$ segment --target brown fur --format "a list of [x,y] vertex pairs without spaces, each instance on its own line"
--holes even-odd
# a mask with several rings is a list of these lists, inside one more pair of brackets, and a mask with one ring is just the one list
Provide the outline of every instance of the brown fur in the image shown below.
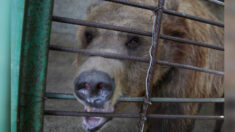
[[[223,93],[222,83],[224,79],[220,76],[195,71],[157,65],[155,69],[156,71],[154,77],[153,97],[181,97],[194,98],[217,97],[221,97]],[[84,71],[94,69],[106,72],[112,77],[115,78],[115,85],[116,83],[115,93],[111,101],[110,105],[115,105],[119,96],[130,96],[134,97],[139,96],[143,96],[145,91],[145,80],[148,64],[146,63],[108,59],[100,57],[88,57],[79,55],[76,60],[78,65],[78,70],[77,75]],[[94,50],[105,52],[149,58],[149,53],[148,51],[151,44],[151,37],[141,37],[141,43],[139,48],[135,51],[130,51],[126,49],[125,44],[127,37],[127,33],[113,31],[101,29],[97,29],[86,27],[80,27],[78,34],[79,42],[79,48]],[[196,66],[204,68],[219,70],[223,71],[223,52],[191,45],[187,44],[181,44],[176,42],[165,40],[160,40],[157,57],[157,59]],[[87,19],[89,21],[93,21],[120,26],[128,27],[150,31],[152,30],[153,13],[151,11],[110,3],[100,5],[95,8],[90,10]],[[173,16],[165,15],[163,16],[161,32],[162,33],[191,40],[223,46],[223,29],[215,26]],[[196,16],[218,21],[198,0],[166,0],[166,7],[169,9],[175,10]],[[193,115],[198,113],[199,104],[195,103],[176,104],[172,103],[161,103],[157,104],[153,104],[148,112],[154,113],[167,114],[178,114]],[[175,132],[183,132],[188,131],[189,127],[194,122],[191,120],[158,120],[148,120],[148,127],[150,131]],[[84,31],[90,30],[95,34],[94,38],[89,45],[86,44],[84,36]],[[134,0],[146,4],[157,5],[157,2],[150,0]],[[118,104],[115,111],[118,111],[124,107],[122,104]]]

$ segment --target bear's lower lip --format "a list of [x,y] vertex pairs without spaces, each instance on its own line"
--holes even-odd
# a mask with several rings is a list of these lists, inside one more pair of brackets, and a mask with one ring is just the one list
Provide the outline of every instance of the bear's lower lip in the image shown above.
[[[83,117],[83,127],[87,130],[92,131],[97,130],[103,126],[107,121],[109,121],[110,118],[100,117],[90,117],[87,116]],[[95,108],[93,107],[85,106],[84,109],[85,112],[94,112],[98,113],[96,112],[107,113],[112,113],[114,111],[113,107],[108,108],[104,109]]]
[[98,130],[101,126],[102,128],[102,124],[103,125],[109,120],[107,118],[99,117],[83,117],[83,125],[85,129],[90,131],[94,130]]

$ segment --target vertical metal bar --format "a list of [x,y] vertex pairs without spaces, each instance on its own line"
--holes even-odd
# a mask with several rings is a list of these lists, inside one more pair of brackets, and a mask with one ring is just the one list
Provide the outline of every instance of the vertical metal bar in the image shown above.
[[20,100],[19,111],[19,130],[17,131],[24,132],[38,132],[42,131],[43,125],[44,95],[45,88],[46,84],[46,75],[48,52],[49,42],[52,14],[53,0],[25,0],[25,6],[24,23],[21,56],[20,79],[20,91],[19,95],[20,97],[19,102]]
[[151,102],[151,97],[153,82],[152,83],[155,69],[155,64],[156,66],[157,58],[156,60],[158,46],[160,34],[160,30],[162,17],[164,4],[164,0],[159,0],[158,3],[158,9],[156,12],[154,11],[153,29],[152,41],[152,45],[150,49],[150,62],[149,67],[146,78],[146,93],[142,110],[140,122],[140,132],[143,132],[144,130],[145,121],[147,120],[147,111]]
[[0,15],[2,19],[1,18],[0,25],[0,46],[1,44],[0,53],[0,132],[6,132],[10,131],[10,60],[10,14],[10,3],[12,3],[8,0],[4,1],[1,1],[0,8]]
[[18,107],[18,101],[19,85],[19,81],[20,63],[20,57],[21,45],[23,33],[23,26],[24,10],[25,0],[12,0],[11,7],[11,132],[17,132],[17,127]]

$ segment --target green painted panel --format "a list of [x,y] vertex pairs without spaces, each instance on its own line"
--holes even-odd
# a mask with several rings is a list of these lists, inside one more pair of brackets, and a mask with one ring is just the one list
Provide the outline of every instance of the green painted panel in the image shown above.
[[17,128],[18,106],[18,102],[19,84],[19,80],[20,62],[20,56],[21,46],[23,31],[23,23],[24,9],[24,5],[25,1],[23,0],[12,0],[11,7],[11,132],[17,132]]
[[9,62],[10,58],[10,5],[11,1],[9,0],[4,0],[6,1],[1,1],[0,8],[0,47],[1,45],[0,50],[0,83],[0,132],[9,132],[10,130],[10,60]]
[[24,29],[22,42],[21,59],[20,82],[20,102],[19,121],[20,119],[19,126],[19,132],[38,132],[42,131],[43,125],[44,98],[44,94],[46,83],[46,75],[47,63],[49,40],[51,24],[53,0],[25,0]]

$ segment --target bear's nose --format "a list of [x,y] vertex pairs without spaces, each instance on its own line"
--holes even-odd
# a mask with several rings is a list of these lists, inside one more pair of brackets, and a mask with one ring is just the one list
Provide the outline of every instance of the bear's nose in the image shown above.
[[76,96],[87,104],[93,107],[102,107],[106,101],[110,100],[112,96],[114,91],[115,85],[114,79],[111,78],[107,73],[100,71],[94,70],[90,70],[92,71],[86,71],[81,73],[76,79],[74,83],[75,85],[75,94]]

